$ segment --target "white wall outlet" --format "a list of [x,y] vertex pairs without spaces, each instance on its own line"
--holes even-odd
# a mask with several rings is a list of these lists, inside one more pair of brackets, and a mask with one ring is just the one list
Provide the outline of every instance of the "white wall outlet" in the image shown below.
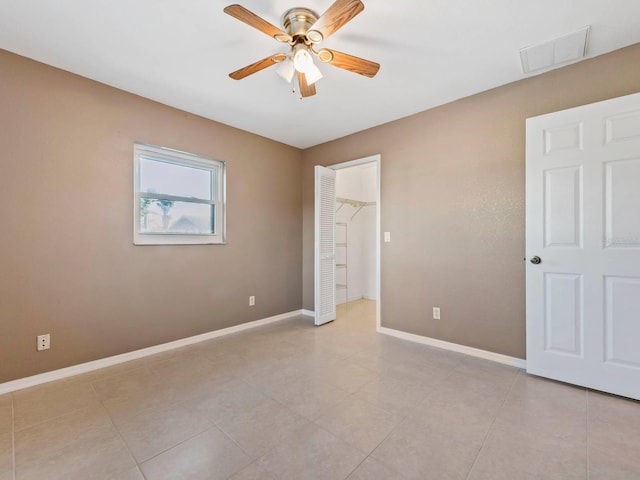
[[255,296],[250,296],[249,299],[249,306],[255,306]]
[[391,241],[390,238],[390,232],[384,232],[384,241],[385,243],[389,243]]
[[37,336],[37,350],[40,351],[50,349],[50,334],[43,334],[45,335],[41,335]]
[[433,319],[439,320],[441,317],[440,307],[433,307]]

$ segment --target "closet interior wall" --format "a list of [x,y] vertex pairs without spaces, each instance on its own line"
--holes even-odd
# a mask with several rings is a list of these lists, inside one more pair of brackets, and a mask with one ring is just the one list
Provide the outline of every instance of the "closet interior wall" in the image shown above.
[[[336,284],[347,285],[347,288],[336,288],[336,303],[339,304],[363,298],[376,300],[375,272],[376,238],[376,190],[377,168],[375,163],[369,163],[336,170],[336,199],[345,199],[374,204],[360,208],[348,203],[336,202],[336,223],[345,224],[346,228],[341,225],[336,225],[336,265],[343,265],[336,268]],[[346,247],[338,246],[346,243]]]

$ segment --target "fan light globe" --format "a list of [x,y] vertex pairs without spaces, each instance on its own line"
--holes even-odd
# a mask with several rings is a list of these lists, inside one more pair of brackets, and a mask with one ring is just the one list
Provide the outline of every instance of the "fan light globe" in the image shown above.
[[293,62],[295,68],[298,72],[305,73],[311,68],[314,67],[313,60],[309,52],[303,46],[297,49],[294,55]]
[[294,65],[293,61],[288,58],[282,61],[281,61],[279,65],[276,70],[276,73],[287,82],[291,84],[295,71]]
[[322,78],[323,76],[319,69],[315,64],[311,63],[311,65],[305,73],[306,80],[308,85],[312,85]]
[[293,56],[293,63],[295,70],[305,75],[305,78],[308,85],[312,85],[324,76],[322,74],[314,63],[311,55],[306,47],[302,45],[298,45]]

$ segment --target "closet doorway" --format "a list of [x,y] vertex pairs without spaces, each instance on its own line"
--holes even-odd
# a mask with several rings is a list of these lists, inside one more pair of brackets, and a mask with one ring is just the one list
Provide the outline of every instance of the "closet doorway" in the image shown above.
[[[335,304],[333,309],[337,321],[351,309],[358,309],[369,312],[375,311],[376,330],[380,327],[380,168],[380,154],[364,158],[327,167],[335,172],[335,189],[334,202],[335,220],[334,240],[335,244],[334,263],[335,289],[333,297]],[[316,273],[316,285],[327,285],[327,278],[322,278],[322,272],[328,268],[317,268]],[[330,295],[324,295],[325,300]],[[363,309],[363,303],[368,304]]]

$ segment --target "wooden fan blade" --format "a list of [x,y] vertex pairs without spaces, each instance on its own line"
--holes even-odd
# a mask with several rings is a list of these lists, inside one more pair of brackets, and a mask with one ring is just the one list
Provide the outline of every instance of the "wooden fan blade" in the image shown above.
[[324,40],[334,33],[358,14],[364,10],[364,4],[359,0],[338,0],[331,5],[327,11],[323,14],[318,19],[309,29],[307,37],[316,43],[313,33],[309,34],[309,32],[316,31],[321,33]]
[[[328,63],[336,67],[340,68],[371,78],[375,76],[379,70],[380,66],[378,63],[340,52],[328,49],[321,49],[319,52],[319,59],[325,63]],[[330,56],[323,52],[328,52],[332,55]]]
[[296,72],[301,96],[306,97],[312,96],[316,94],[315,84],[309,85],[307,83],[305,74],[300,72]]
[[230,77],[235,80],[239,80],[253,74],[266,68],[276,64],[273,59],[273,56],[270,56],[242,68],[229,74]]
[[275,39],[282,42],[289,42],[292,38],[285,32],[238,4],[233,4],[224,8],[224,12],[237,19],[257,29]]

